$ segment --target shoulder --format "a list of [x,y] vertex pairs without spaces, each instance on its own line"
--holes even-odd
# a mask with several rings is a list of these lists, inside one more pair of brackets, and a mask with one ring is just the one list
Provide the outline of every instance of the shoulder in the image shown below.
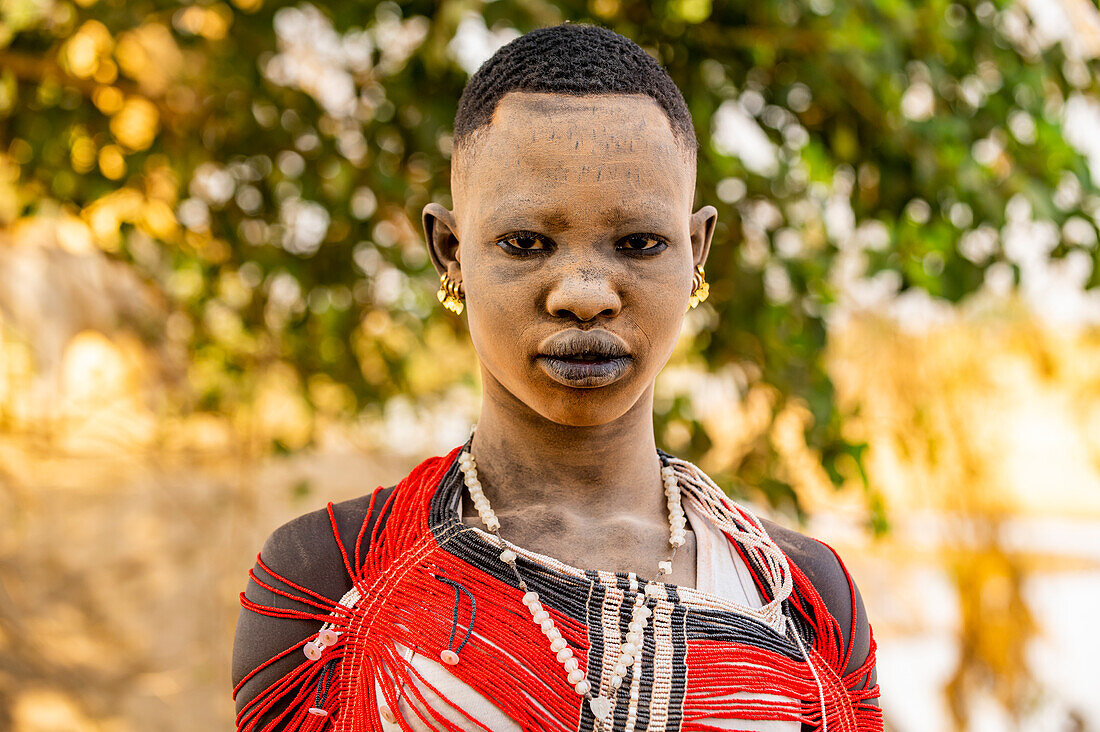
[[[331,516],[327,507],[298,516],[274,530],[265,541],[260,553],[261,559],[273,570],[316,591],[320,591],[314,584],[336,586],[327,580],[332,573],[346,575],[344,551],[353,564],[356,545],[369,512],[376,521],[394,488],[380,488],[370,494],[332,505]],[[370,537],[364,536],[360,551],[367,550]],[[346,578],[350,589],[350,578]]]
[[[279,594],[276,589],[301,597],[287,582],[293,583],[337,602],[353,585],[345,563],[345,554],[354,567],[356,546],[362,531],[360,558],[368,552],[373,528],[384,522],[393,487],[379,489],[370,494],[332,505],[332,515],[327,507],[298,516],[274,530],[264,543],[252,572],[258,580],[250,577],[243,595],[252,602],[266,607],[315,612],[312,607]],[[243,608],[239,614],[233,648],[232,675],[239,710],[271,683],[298,665],[300,659],[292,654],[269,665],[241,684],[253,671],[317,631],[321,623],[307,619],[273,617]]]
[[871,648],[871,629],[863,602],[857,586],[834,550],[822,542],[766,519],[760,519],[769,535],[806,577],[817,591],[829,612],[838,622],[849,660],[844,671],[845,675],[860,667],[867,658]]

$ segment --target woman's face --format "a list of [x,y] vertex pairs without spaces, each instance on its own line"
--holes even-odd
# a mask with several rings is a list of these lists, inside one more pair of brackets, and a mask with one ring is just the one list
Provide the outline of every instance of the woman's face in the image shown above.
[[567,95],[512,92],[502,98],[489,125],[480,129],[455,152],[452,173],[453,215],[435,203],[425,208],[425,228],[436,266],[462,282],[473,344],[480,359],[487,397],[499,388],[547,419],[570,426],[593,426],[613,421],[628,411],[649,388],[673,350],[688,303],[694,265],[704,262],[717,212],[709,206],[692,215],[695,158],[679,143],[662,108],[647,95]]

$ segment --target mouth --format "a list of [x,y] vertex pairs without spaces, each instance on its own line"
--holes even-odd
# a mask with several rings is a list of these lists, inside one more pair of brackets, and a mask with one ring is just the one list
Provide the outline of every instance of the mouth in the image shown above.
[[621,378],[627,371],[633,360],[623,340],[605,331],[583,331],[574,329],[558,333],[542,343],[536,361],[551,378],[564,385],[576,388],[593,388],[608,385]]

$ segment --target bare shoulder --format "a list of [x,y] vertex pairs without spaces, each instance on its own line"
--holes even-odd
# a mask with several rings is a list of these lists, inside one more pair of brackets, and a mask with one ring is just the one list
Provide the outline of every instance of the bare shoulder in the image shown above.
[[[252,572],[259,580],[249,578],[244,594],[247,599],[264,606],[312,612],[316,609],[275,592],[279,589],[300,597],[283,579],[337,602],[352,587],[352,581],[345,563],[345,555],[354,566],[356,546],[365,523],[370,528],[382,514],[392,489],[380,489],[374,493],[333,505],[331,517],[327,507],[298,516],[274,530],[264,543]],[[306,619],[272,617],[242,608],[239,614],[233,648],[232,674],[234,687],[265,663],[319,630],[320,623]],[[236,699],[238,711],[272,682],[297,666],[301,659],[291,654],[259,670],[238,689]],[[369,550],[369,530],[360,547],[360,557]]]
[[848,673],[862,666],[870,651],[871,633],[868,618],[860,593],[853,579],[842,564],[837,554],[830,547],[815,539],[766,519],[761,519],[767,532],[776,543],[808,578],[839,625],[846,649],[852,650],[844,673]]

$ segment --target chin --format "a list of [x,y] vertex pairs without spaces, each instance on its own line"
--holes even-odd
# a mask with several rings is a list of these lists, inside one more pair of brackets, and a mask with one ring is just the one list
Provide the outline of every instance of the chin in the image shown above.
[[532,409],[548,420],[565,426],[576,427],[597,427],[616,421],[634,407],[644,390],[634,389],[631,384],[617,383],[606,387],[583,389],[574,389],[555,384],[551,393],[541,393],[527,403]]

